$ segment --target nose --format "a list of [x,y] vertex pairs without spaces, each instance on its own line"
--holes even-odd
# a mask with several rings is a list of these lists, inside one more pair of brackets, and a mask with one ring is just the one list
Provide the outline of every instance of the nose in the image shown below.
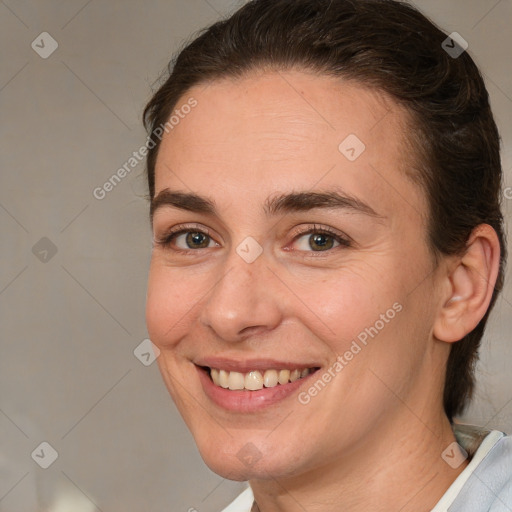
[[283,290],[279,288],[278,280],[268,265],[264,253],[251,263],[247,262],[234,251],[225,261],[222,275],[213,288],[205,303],[200,316],[202,323],[213,330],[219,338],[224,341],[234,343],[242,341],[251,335],[262,334],[277,327],[282,320],[284,303]]

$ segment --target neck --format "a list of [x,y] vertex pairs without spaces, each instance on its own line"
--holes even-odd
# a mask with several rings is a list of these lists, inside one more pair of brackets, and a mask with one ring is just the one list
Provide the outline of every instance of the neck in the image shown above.
[[467,465],[467,460],[455,470],[442,459],[441,454],[455,439],[450,423],[442,411],[427,421],[418,418],[407,407],[402,407],[400,417],[387,424],[380,424],[346,454],[339,454],[327,463],[298,476],[250,481],[257,505],[252,509],[261,512],[288,512],[300,510],[311,512],[366,512],[370,510],[377,512],[416,512],[420,510],[431,510],[454,481]]

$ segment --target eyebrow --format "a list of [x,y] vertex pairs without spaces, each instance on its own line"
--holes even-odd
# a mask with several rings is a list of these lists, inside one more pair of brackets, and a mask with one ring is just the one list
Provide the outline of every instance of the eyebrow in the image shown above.
[[[344,209],[363,214],[383,220],[385,216],[379,214],[367,204],[356,197],[334,190],[325,191],[302,191],[276,195],[267,199],[264,204],[264,212],[268,215],[275,215],[292,212],[301,212],[319,208]],[[215,203],[212,199],[192,193],[175,191],[166,188],[161,191],[151,200],[150,211],[151,220],[157,210],[166,206],[202,214],[217,215],[217,208]]]

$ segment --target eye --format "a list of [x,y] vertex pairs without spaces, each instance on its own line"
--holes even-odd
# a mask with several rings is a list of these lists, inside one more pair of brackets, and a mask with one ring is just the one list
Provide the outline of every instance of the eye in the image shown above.
[[212,238],[209,232],[206,230],[195,228],[184,228],[181,226],[172,229],[160,238],[155,240],[155,244],[180,252],[186,252],[191,250],[202,249],[217,246],[218,245]]
[[334,231],[328,228],[320,228],[315,226],[304,230],[295,238],[295,242],[298,246],[298,250],[303,251],[323,252],[328,251],[334,248],[343,247],[350,247],[351,243],[349,239]]
[[[199,249],[206,248],[210,246],[210,242],[214,241],[210,239],[209,235],[201,231],[186,231],[181,234],[177,233],[174,240],[178,248],[187,249]],[[180,239],[185,245],[185,247],[180,247]]]
[[[155,244],[167,249],[184,253],[200,249],[204,249],[219,246],[207,229],[193,226],[185,227],[181,225],[173,228],[164,234],[162,237],[155,239]],[[326,227],[315,226],[300,230],[299,234],[295,236],[294,241],[299,251],[308,252],[326,252],[333,249],[346,247],[350,247],[351,243],[350,239],[331,229]]]

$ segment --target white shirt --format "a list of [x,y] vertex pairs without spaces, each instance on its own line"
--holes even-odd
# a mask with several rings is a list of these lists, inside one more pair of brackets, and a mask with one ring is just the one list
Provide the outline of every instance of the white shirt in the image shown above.
[[[452,484],[430,512],[512,512],[512,438],[497,430],[489,431],[474,426],[457,424],[453,426],[456,439],[469,455],[470,461],[468,465]],[[221,512],[251,512],[254,498],[251,488],[249,487]]]

